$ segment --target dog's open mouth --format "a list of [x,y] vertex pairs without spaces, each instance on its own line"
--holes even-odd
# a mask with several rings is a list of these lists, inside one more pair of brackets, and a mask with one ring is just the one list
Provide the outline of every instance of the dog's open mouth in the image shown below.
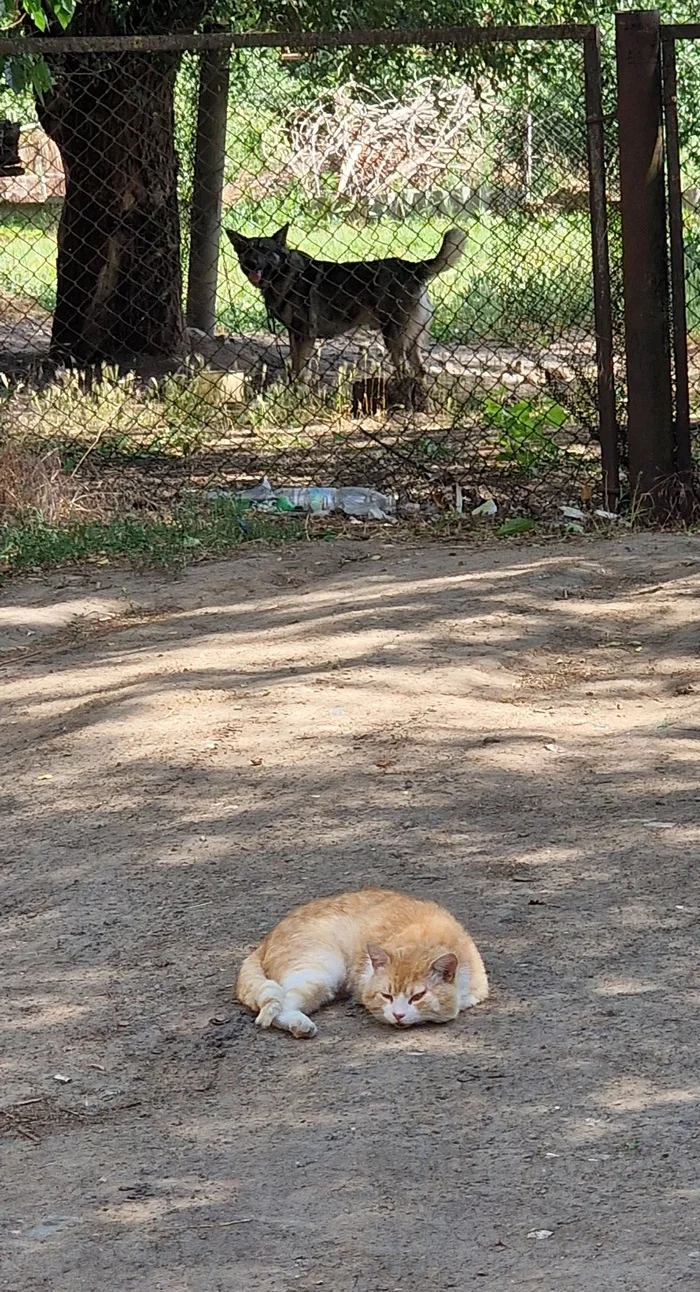
[[259,286],[262,280],[262,271],[258,270],[252,270],[247,273],[247,276],[252,285]]

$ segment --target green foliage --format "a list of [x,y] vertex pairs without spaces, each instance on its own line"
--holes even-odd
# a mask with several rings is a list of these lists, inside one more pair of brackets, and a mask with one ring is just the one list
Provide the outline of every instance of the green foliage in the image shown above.
[[542,466],[554,464],[561,455],[561,448],[552,437],[552,433],[561,429],[568,417],[566,410],[554,402],[549,401],[542,403],[523,399],[510,403],[501,402],[489,396],[484,402],[483,411],[488,427],[498,432],[497,462],[505,466],[512,466],[529,473]]
[[505,520],[497,529],[496,534],[500,536],[512,537],[524,534],[532,531],[535,527],[535,523],[533,519],[525,517],[516,517]]
[[[73,18],[78,0],[0,0],[0,31],[16,31],[21,25],[28,26],[29,32],[49,34],[49,27],[57,28],[58,33],[65,30]],[[24,54],[11,59],[0,58],[0,71],[4,71],[11,87],[18,95],[28,91],[39,96],[43,95],[51,86],[51,76],[43,58],[35,55]]]
[[0,29],[6,30],[16,28],[25,14],[40,32],[46,32],[52,19],[55,19],[61,29],[65,29],[73,17],[76,7],[77,0],[0,0]]
[[[473,342],[492,339],[508,343],[514,340],[547,342],[572,326],[589,326],[592,315],[589,234],[586,215],[578,213],[550,217],[513,215],[505,217],[484,213],[459,222],[468,232],[467,252],[457,269],[432,283],[430,293],[435,306],[432,334],[442,341]],[[353,221],[341,212],[314,209],[297,187],[281,198],[272,195],[262,203],[242,203],[225,215],[225,223],[248,235],[271,231],[291,219],[291,244],[321,258],[344,260],[396,255],[417,259],[433,255],[448,222],[444,218],[427,224],[419,215],[405,220]],[[56,213],[39,208],[36,212],[3,213],[0,222],[0,293],[9,299],[21,297],[51,311],[56,291]],[[261,294],[244,279],[228,239],[222,239],[218,309],[218,325],[231,332],[266,331],[268,323]],[[689,272],[689,313],[700,321],[700,277]]]
[[182,565],[205,556],[220,556],[246,542],[259,541],[278,543],[304,537],[304,524],[295,517],[284,518],[252,513],[235,500],[219,499],[202,508],[191,505],[178,508],[168,520],[126,518],[104,521],[77,522],[66,524],[48,524],[36,517],[0,527],[0,571],[52,567],[82,562],[101,563],[122,558],[137,567]]

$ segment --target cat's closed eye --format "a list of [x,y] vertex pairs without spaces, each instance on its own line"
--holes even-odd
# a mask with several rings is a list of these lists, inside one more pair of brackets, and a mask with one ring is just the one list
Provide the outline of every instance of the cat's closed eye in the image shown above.
[[380,993],[383,999],[387,1001],[392,1002],[394,998],[393,995],[386,993]]
[[422,989],[418,991],[411,995],[410,999],[410,1003],[415,1003],[423,998],[426,994],[426,989]]

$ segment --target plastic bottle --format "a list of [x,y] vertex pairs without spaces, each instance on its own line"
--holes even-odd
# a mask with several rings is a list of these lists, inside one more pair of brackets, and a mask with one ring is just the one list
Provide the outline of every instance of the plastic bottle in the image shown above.
[[333,488],[311,487],[291,487],[275,490],[275,496],[279,499],[288,501],[295,510],[309,511],[313,513],[329,512],[335,509],[337,490]]
[[337,491],[337,505],[345,514],[359,518],[366,517],[380,519],[395,515],[396,509],[396,498],[369,488],[359,487],[341,487]]

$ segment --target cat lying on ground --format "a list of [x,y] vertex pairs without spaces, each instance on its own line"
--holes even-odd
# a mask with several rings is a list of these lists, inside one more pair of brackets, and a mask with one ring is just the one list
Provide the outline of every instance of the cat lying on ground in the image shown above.
[[308,1015],[340,995],[351,994],[377,1019],[394,1027],[407,1027],[422,1023],[451,1021],[460,1011],[487,999],[488,983],[483,961],[472,939],[450,913],[437,904],[387,890],[371,889],[311,901],[288,914],[243,962],[236,985],[236,999],[256,1013],[256,1024],[264,1029],[274,1025],[298,1038],[314,1037],[318,1028]]

